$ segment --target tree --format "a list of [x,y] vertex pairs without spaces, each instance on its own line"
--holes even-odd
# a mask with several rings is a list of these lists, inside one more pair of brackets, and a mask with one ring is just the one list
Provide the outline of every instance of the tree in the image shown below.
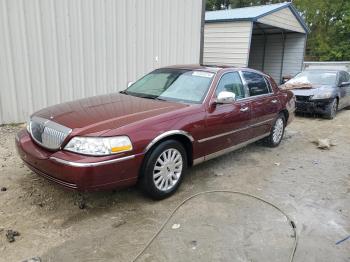
[[311,31],[311,32],[308,38],[307,49],[307,54],[311,59],[323,61],[328,61],[333,60],[337,61],[344,60],[350,60],[350,4],[349,0],[326,1],[322,0],[315,0],[311,1],[301,0],[295,0],[294,3],[301,12],[307,23]]
[[[306,55],[308,59],[323,61],[332,61],[350,60],[350,0],[344,0],[331,1],[321,0],[315,0],[311,1],[307,0],[294,0],[293,3],[305,20],[311,31],[308,37]],[[207,0],[206,7],[207,10],[216,10],[251,6],[256,5],[272,4],[286,1],[282,0]]]

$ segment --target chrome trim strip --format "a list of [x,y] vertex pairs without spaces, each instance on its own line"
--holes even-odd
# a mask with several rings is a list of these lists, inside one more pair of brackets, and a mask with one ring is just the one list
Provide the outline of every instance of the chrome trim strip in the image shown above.
[[193,165],[198,165],[198,164],[203,162],[220,156],[225,154],[239,149],[257,141],[266,137],[270,135],[270,133],[265,133],[265,134],[254,138],[233,146],[216,152],[193,160]]
[[77,185],[73,183],[69,183],[51,176],[45,173],[28,163],[24,161],[31,170],[41,176],[47,179],[65,187],[72,189],[77,189],[78,187]]
[[52,160],[62,164],[74,167],[93,167],[103,165],[120,162],[123,161],[135,158],[135,155],[131,155],[129,156],[123,157],[109,160],[97,162],[91,162],[85,163],[75,162],[69,161],[54,157],[50,157],[50,160]]
[[250,126],[250,127],[254,127],[259,126],[263,124],[267,123],[274,120],[276,118],[270,118],[272,119],[268,119],[264,121],[251,125]]
[[197,141],[200,143],[208,141],[214,139],[224,136],[232,134],[238,132],[245,130],[251,127],[249,126],[242,128],[234,130],[235,131],[233,131],[222,133],[214,136],[208,137]]
[[237,129],[233,131],[223,133],[213,136],[198,140],[199,143],[205,142],[210,140],[218,138],[224,136],[236,133],[237,132],[243,131],[250,128],[262,125],[263,124],[271,121],[275,119],[273,118],[266,120],[243,128]]
[[192,135],[185,131],[181,130],[171,130],[163,133],[154,138],[147,146],[144,151],[145,154],[154,144],[155,144],[162,139],[169,136],[174,135],[182,135],[186,137],[192,142],[194,141],[194,137],[193,139]]
[[267,93],[269,94],[265,94],[253,96],[246,97],[239,100],[237,101],[246,101],[253,100],[257,98],[266,97],[272,96],[275,94],[273,93]]

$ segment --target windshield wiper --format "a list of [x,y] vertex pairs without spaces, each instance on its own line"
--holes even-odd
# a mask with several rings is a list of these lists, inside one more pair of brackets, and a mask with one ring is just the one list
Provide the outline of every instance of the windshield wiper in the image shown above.
[[150,99],[154,100],[167,101],[167,100],[160,98],[159,97],[155,95],[139,94],[130,93],[125,90],[121,91],[118,93],[129,95],[138,97],[143,98]]
[[166,101],[168,100],[161,98],[157,97],[153,99],[156,99],[154,100]]
[[157,97],[159,96],[149,95],[143,95],[138,97],[149,99],[163,101],[168,101],[162,98]]

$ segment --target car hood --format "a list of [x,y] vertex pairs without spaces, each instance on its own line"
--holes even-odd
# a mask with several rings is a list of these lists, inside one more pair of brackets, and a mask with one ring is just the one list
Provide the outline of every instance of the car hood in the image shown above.
[[330,92],[334,91],[334,88],[332,86],[328,85],[313,85],[313,88],[309,89],[293,89],[289,91],[291,91],[297,96],[312,96],[318,94],[324,93],[326,92]]
[[55,122],[75,130],[75,133],[84,134],[100,135],[110,130],[133,123],[141,120],[179,109],[187,106],[188,105],[178,103],[163,101],[142,98],[116,93],[110,94],[92,97],[64,103],[52,106],[41,110],[35,113],[33,116],[38,116],[46,119],[50,119]]

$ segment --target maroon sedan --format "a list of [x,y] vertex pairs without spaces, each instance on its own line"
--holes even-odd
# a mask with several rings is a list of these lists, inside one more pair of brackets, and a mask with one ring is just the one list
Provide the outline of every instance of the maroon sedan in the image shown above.
[[152,197],[159,199],[169,196],[178,188],[188,167],[192,166],[262,139],[269,146],[275,147],[281,142],[285,127],[294,118],[295,102],[293,94],[289,91],[280,90],[271,77],[257,71],[245,68],[215,67],[217,66],[175,66],[158,69],[146,75],[122,92],[88,98],[49,107],[34,113],[28,122],[27,129],[21,130],[16,137],[16,144],[20,156],[30,169],[42,176],[67,188],[83,191],[110,189],[133,185],[139,182],[143,190]]

